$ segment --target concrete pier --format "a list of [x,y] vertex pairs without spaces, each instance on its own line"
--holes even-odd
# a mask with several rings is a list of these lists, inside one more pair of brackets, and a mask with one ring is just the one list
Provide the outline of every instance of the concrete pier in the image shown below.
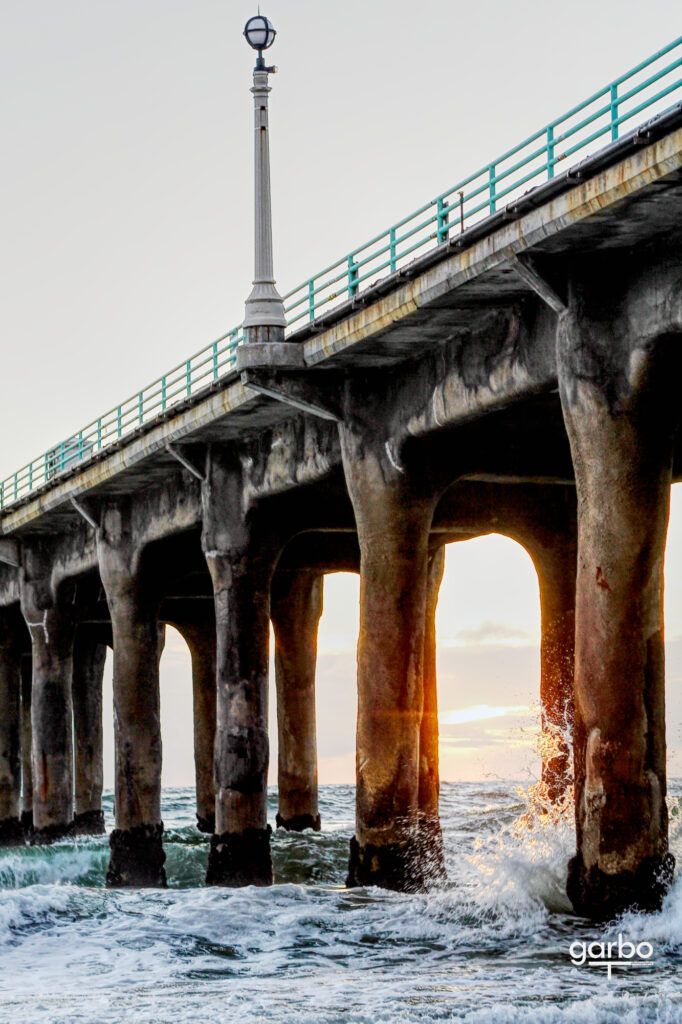
[[317,631],[323,607],[323,578],[319,573],[300,571],[274,574],[271,595],[271,617],[275,638],[275,663],[277,696],[279,808],[276,819],[277,826],[300,832],[308,827],[318,831],[321,826],[318,804],[317,753],[315,707],[315,678],[317,651]]
[[425,609],[423,671],[423,708],[420,729],[419,772],[419,825],[424,867],[427,878],[433,880],[445,875],[443,843],[439,812],[440,783],[439,764],[439,735],[436,655],[436,624],[435,619],[439,591],[443,576],[445,563],[445,547],[440,545],[429,557]]
[[106,883],[111,887],[153,887],[166,885],[162,840],[163,828],[160,803],[162,747],[161,743],[159,677],[159,615],[160,596],[149,573],[144,570],[142,553],[134,535],[129,508],[110,504],[103,512],[101,526],[97,532],[97,549],[99,568],[111,617],[114,650],[113,667],[116,761],[115,802],[116,829],[110,835],[111,854]]
[[344,471],[355,515],[361,556],[360,631],[358,646],[358,687],[356,833],[351,842],[348,885],[379,885],[404,892],[424,888],[424,870],[419,839],[419,757],[423,694],[423,664],[429,533],[436,499],[422,494],[388,455],[387,445],[371,421],[371,405],[368,401],[368,423],[341,424],[340,431]]
[[569,867],[568,892],[577,912],[595,918],[609,918],[628,908],[659,909],[675,864],[668,850],[666,794],[663,617],[663,562],[672,476],[673,442],[679,419],[678,383],[680,379],[679,341],[650,339],[652,304],[643,309],[623,293],[624,267],[614,267],[614,277],[572,280],[570,309],[560,329],[560,378],[562,403],[574,461],[579,511],[576,601],[575,734],[577,852]]
[[[22,759],[32,732],[33,770],[23,769],[24,812],[34,811],[38,842],[69,832],[73,820],[72,678],[77,742],[76,813],[97,810],[97,750],[80,752],[97,712],[99,661],[72,655],[75,626],[112,628],[116,717],[116,817],[109,885],[162,885],[165,879],[160,810],[159,622],[178,623],[192,649],[198,820],[213,833],[206,881],[220,885],[268,884],[273,880],[267,817],[269,620],[274,621],[279,692],[281,824],[317,824],[314,713],[314,659],[320,575],[343,568],[361,572],[358,686],[356,831],[350,847],[349,883],[419,891],[440,871],[434,612],[441,566],[434,553],[446,543],[495,532],[522,544],[537,567],[542,624],[540,693],[543,709],[543,778],[547,807],[563,802],[575,774],[577,845],[567,888],[578,913],[601,919],[628,907],[657,908],[672,874],[666,823],[662,571],[670,482],[682,480],[682,441],[678,427],[682,301],[680,172],[682,168],[682,114],[673,110],[554,179],[471,226],[394,268],[359,273],[358,289],[321,308],[314,287],[283,342],[251,337],[231,365],[231,347],[206,349],[205,384],[195,389],[194,370],[152,411],[143,390],[64,464],[49,470],[39,459],[0,487],[0,617],[20,607],[30,630],[32,689],[22,682]],[[17,817],[17,649],[24,667],[29,640],[3,639],[0,705],[0,814]]]
[[193,622],[185,620],[172,622],[185,640],[190,652],[192,668],[193,724],[197,826],[204,833],[213,834],[215,829],[214,751],[216,726],[216,630],[214,606],[201,601],[201,618]]
[[97,627],[78,626],[74,648],[72,690],[73,702],[75,752],[75,805],[74,828],[76,834],[85,835],[103,834],[105,829],[102,805],[103,772],[102,735],[102,684],[106,653],[106,645],[99,634]]
[[32,747],[31,710],[32,676],[32,658],[30,652],[23,654],[21,661],[21,771],[22,783],[21,822],[25,835],[30,838],[33,831],[33,802]]
[[269,535],[243,514],[244,500],[241,464],[232,452],[211,454],[203,490],[204,524],[202,542],[214,589],[217,639],[216,666],[217,692],[217,713],[215,755],[215,833],[212,838],[206,880],[208,884],[236,887],[250,884],[265,886],[273,882],[269,827],[267,823],[267,780],[269,757],[268,724],[268,672],[270,588],[277,552],[271,548]]
[[16,609],[0,611],[0,846],[24,845],[24,830],[21,821],[21,650]]
[[21,579],[21,608],[31,637],[32,653],[32,713],[33,834],[32,843],[47,843],[71,833],[73,829],[73,744],[72,679],[75,624],[75,583],[54,583],[49,571],[50,550],[35,548],[26,548]]
[[552,535],[549,528],[527,545],[538,575],[541,617],[540,688],[542,739],[541,743],[542,779],[549,804],[556,805],[566,796],[573,777],[572,741],[574,721],[575,596],[577,525],[571,502],[569,512]]

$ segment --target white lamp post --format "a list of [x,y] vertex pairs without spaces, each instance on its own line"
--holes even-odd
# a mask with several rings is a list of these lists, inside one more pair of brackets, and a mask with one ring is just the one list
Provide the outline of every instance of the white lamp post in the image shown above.
[[273,265],[268,122],[268,75],[277,69],[265,65],[262,52],[273,44],[276,32],[268,19],[259,14],[248,21],[243,32],[250,46],[259,52],[253,75],[253,86],[255,122],[255,274],[252,291],[245,304],[245,343],[269,342],[274,343],[283,341],[286,319],[282,299],[275,286]]

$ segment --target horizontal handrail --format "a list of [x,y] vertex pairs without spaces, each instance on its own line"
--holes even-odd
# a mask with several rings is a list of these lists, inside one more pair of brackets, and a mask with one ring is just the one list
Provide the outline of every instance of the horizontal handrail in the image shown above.
[[[557,165],[577,155],[587,157],[602,148],[605,135],[610,143],[618,139],[623,125],[646,112],[647,120],[671,107],[671,97],[682,98],[682,77],[673,75],[682,65],[682,37],[678,38],[515,146],[284,295],[288,328],[298,328],[355,296],[384,270],[393,274],[424,252],[448,242],[454,230],[459,233],[495,214],[533,187],[554,179]],[[131,434],[169,409],[211,387],[234,368],[237,347],[243,340],[243,329],[240,324],[70,437],[56,445],[0,483],[0,511],[62,473],[72,469]]]

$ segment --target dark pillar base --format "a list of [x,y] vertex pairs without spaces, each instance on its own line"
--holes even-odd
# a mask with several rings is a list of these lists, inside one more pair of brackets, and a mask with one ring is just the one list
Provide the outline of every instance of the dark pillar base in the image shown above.
[[197,827],[200,832],[212,835],[215,833],[215,813],[211,813],[205,816],[196,815],[197,819]]
[[307,814],[298,815],[285,819],[278,812],[276,816],[276,827],[291,831],[296,831],[300,832],[309,829],[316,831],[321,831],[321,819],[319,814],[315,815]]
[[24,846],[25,842],[25,832],[20,819],[12,817],[0,821],[0,847]]
[[140,825],[128,830],[115,829],[110,836],[111,856],[106,878],[107,888],[165,888],[167,883],[164,865],[166,858],[162,843],[163,833],[163,823],[155,825]]
[[79,836],[96,835],[101,835],[106,833],[103,810],[90,810],[75,815],[74,822],[74,833]]
[[628,910],[651,912],[659,911],[665,895],[672,882],[675,860],[671,853],[665,855],[646,858],[635,872],[625,871],[615,875],[607,875],[595,866],[586,871],[580,853],[571,859],[568,870],[567,892],[576,913],[596,921],[608,921]]
[[347,887],[366,886],[372,885],[400,892],[425,892],[424,870],[419,850],[414,842],[394,843],[379,847],[370,844],[361,848],[354,835],[350,842],[350,854],[348,874],[346,882]]
[[23,811],[21,815],[21,824],[25,835],[28,839],[32,836],[34,828],[33,819],[33,810]]
[[273,872],[270,845],[271,827],[264,829],[250,828],[241,833],[226,832],[220,835],[212,835],[206,880],[206,885],[217,885],[236,888],[249,885],[268,886],[273,884]]
[[443,838],[439,819],[420,816],[419,828],[422,868],[425,882],[434,884],[445,881],[447,877],[445,865]]
[[35,846],[42,845],[49,845],[63,838],[69,837],[73,836],[73,822],[66,824],[56,824],[37,829],[33,829],[30,836],[30,843]]

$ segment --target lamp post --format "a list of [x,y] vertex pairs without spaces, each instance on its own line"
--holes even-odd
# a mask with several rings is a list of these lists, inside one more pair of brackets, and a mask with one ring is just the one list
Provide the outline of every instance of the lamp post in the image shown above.
[[265,65],[262,52],[272,46],[276,33],[270,21],[260,14],[249,19],[243,32],[250,46],[259,53],[253,73],[253,86],[251,90],[254,96],[255,133],[255,273],[252,290],[245,304],[244,332],[246,344],[263,343],[275,343],[283,341],[286,322],[283,301],[275,286],[273,267],[268,121],[268,75],[277,69]]

